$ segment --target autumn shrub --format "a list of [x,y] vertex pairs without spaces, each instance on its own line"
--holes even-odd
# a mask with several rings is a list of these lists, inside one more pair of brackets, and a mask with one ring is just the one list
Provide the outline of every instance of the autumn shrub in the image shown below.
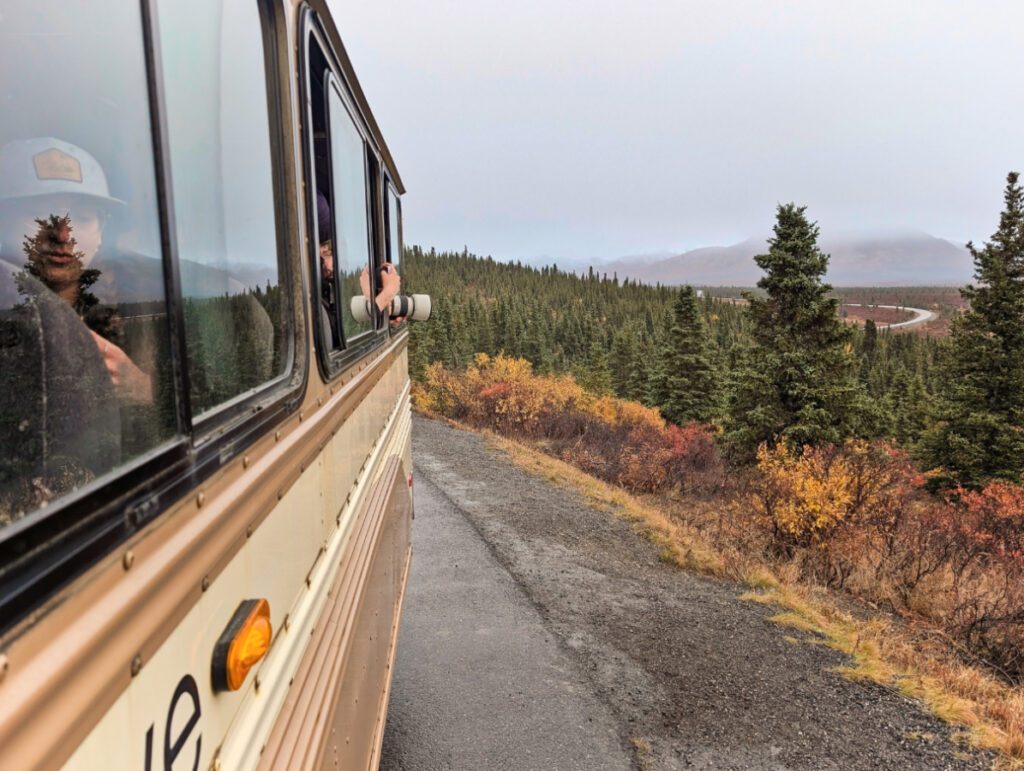
[[546,450],[591,474],[636,492],[651,493],[686,487],[691,490],[711,489],[722,480],[724,466],[716,448],[713,428],[696,423],[681,427],[667,423],[657,410],[630,401],[588,393],[569,376],[538,376],[528,361],[499,355],[492,357],[479,353],[465,372],[454,372],[434,363],[426,368],[422,381],[415,386],[414,399],[419,408],[508,436],[541,441]]
[[954,490],[939,498],[926,490],[927,479],[916,471],[904,453],[883,444],[849,441],[843,447],[823,446],[796,452],[784,445],[761,447],[758,454],[759,477],[751,497],[754,522],[765,530],[771,558],[790,560],[804,578],[848,591],[901,612],[917,614],[937,624],[971,656],[981,659],[1015,683],[1024,677],[1024,487],[996,481],[980,490]]
[[753,508],[756,516],[770,528],[776,545],[783,551],[789,552],[796,547],[816,546],[826,543],[839,530],[854,528],[867,518],[875,516],[883,497],[892,492],[900,481],[892,463],[892,456],[887,447],[852,439],[842,447],[831,446],[806,447],[799,453],[783,442],[773,446],[762,444],[757,453],[757,463],[762,482],[753,497]]
[[979,490],[959,490],[951,495],[950,509],[953,515],[947,519],[947,528],[953,545],[951,564],[953,605],[948,624],[952,633],[980,656],[1016,679],[1024,679],[1024,488],[998,480]]
[[477,427],[486,427],[512,436],[539,437],[544,435],[547,427],[564,414],[594,400],[569,377],[539,377],[533,374],[531,365],[527,360],[501,356],[492,357],[478,353],[472,364],[463,373],[449,370],[439,363],[429,364],[414,394],[414,400],[419,408],[462,421]]

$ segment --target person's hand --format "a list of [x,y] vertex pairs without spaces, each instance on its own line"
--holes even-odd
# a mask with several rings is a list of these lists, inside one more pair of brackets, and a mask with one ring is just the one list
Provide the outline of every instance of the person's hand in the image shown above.
[[131,401],[139,403],[152,403],[152,379],[134,364],[128,356],[122,349],[91,330],[89,330],[100,352],[112,383],[117,391]]
[[401,279],[396,268],[391,263],[384,263],[381,268],[380,274],[381,278],[381,288],[376,298],[376,304],[380,311],[387,312],[391,305],[394,297],[399,294],[401,287]]

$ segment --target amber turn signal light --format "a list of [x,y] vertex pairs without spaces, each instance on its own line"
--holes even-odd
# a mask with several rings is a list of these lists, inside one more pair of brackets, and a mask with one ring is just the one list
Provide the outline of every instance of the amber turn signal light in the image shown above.
[[215,646],[212,663],[212,683],[215,691],[234,691],[241,687],[249,671],[266,653],[269,648],[272,636],[269,603],[264,599],[242,601]]

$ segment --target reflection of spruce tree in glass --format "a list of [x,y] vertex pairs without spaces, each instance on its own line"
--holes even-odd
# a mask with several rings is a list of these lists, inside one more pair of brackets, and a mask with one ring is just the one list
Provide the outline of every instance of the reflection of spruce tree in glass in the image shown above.
[[266,382],[276,373],[274,367],[281,357],[276,353],[280,316],[273,320],[253,293],[246,293],[209,298],[187,298],[184,306],[189,362],[191,407],[200,413]]
[[1004,196],[1005,205],[997,231],[983,249],[967,244],[974,259],[976,283],[961,290],[970,310],[954,322],[950,343],[941,359],[941,392],[936,423],[923,439],[921,451],[926,464],[948,470],[954,480],[971,486],[991,477],[1018,481],[1024,471],[1024,195],[1015,172],[1008,175]]
[[77,250],[77,242],[74,237],[70,216],[59,216],[54,214],[45,219],[35,219],[38,229],[34,235],[24,237],[23,249],[27,259],[25,267],[28,273],[39,279],[45,286],[68,302],[80,316],[85,316],[89,310],[98,304],[98,298],[88,290],[100,276],[100,271],[83,267],[84,252]]
[[823,443],[840,443],[847,438],[867,433],[873,420],[869,404],[857,377],[852,342],[853,330],[838,319],[838,300],[828,297],[831,287],[823,282],[829,259],[818,247],[818,226],[805,218],[805,207],[788,204],[779,206],[768,253],[754,258],[765,274],[757,286],[766,292],[765,298],[747,294],[752,345],[736,376],[730,406],[726,438],[738,458],[752,458],[760,443],[781,440],[795,448]]
[[371,330],[372,322],[368,320],[364,321],[357,320],[352,314],[350,301],[352,297],[362,296],[369,299],[369,282],[368,273],[365,281],[367,289],[361,287],[362,276],[363,270],[356,269],[341,273],[341,290],[343,300],[340,304],[342,313],[342,326],[346,339],[350,340],[355,336]]

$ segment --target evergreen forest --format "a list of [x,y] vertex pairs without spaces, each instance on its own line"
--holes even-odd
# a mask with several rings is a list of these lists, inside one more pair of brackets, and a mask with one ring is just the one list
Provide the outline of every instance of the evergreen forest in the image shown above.
[[908,451],[928,470],[934,470],[935,486],[979,485],[994,479],[1020,481],[1024,465],[1024,199],[1017,174],[1010,173],[997,230],[983,247],[968,245],[975,262],[976,283],[960,291],[966,307],[955,317],[949,338],[879,329],[869,318],[863,328],[840,319],[840,297],[827,282],[828,256],[818,247],[819,229],[801,206],[779,205],[773,235],[755,260],[764,273],[755,290],[743,292],[743,303],[689,287],[650,286],[589,270],[585,276],[551,267],[504,263],[468,253],[439,252],[414,246],[406,250],[404,267],[406,286],[434,297],[435,317],[430,324],[413,324],[409,368],[419,378],[430,363],[439,362],[454,372],[468,366],[476,353],[524,358],[537,374],[570,374],[586,391],[643,403],[679,426],[697,422],[717,427],[722,447],[735,462],[752,462],[760,446],[782,442],[799,453],[806,446],[840,445],[849,439],[888,440]]

